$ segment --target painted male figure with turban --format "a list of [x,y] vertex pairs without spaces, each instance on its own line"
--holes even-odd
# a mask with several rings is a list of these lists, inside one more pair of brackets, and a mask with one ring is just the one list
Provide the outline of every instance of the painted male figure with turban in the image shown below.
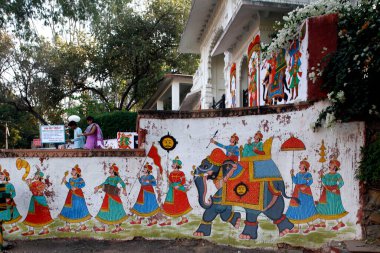
[[46,187],[46,184],[42,182],[44,175],[45,174],[38,169],[34,176],[34,181],[31,179],[27,179],[26,181],[32,194],[29,207],[27,216],[23,222],[25,225],[29,226],[29,231],[21,234],[24,236],[29,236],[34,235],[34,227],[43,227],[39,234],[40,235],[44,235],[50,233],[46,226],[54,221],[51,217],[47,201],[44,195],[44,191]]
[[259,155],[265,155],[265,153],[263,150],[263,142],[262,144],[263,134],[259,131],[257,131],[254,136],[254,141],[252,144],[252,138],[251,136],[248,140],[248,143],[244,145],[244,148],[242,154],[243,157],[249,157]]
[[[189,203],[185,187],[186,180],[185,175],[180,169],[182,168],[182,163],[177,156],[172,162],[172,172],[168,173],[169,186],[169,190],[166,197],[165,201],[161,208],[162,211],[166,216],[175,218],[183,216],[182,217],[181,221],[176,224],[181,225],[189,221],[185,215],[190,212],[192,208]],[[162,226],[171,225],[171,221],[170,218],[164,222],[159,225]]]
[[308,224],[308,228],[302,232],[306,234],[316,229],[312,223],[318,217],[317,211],[315,207],[311,189],[310,187],[313,182],[312,174],[307,171],[310,169],[310,163],[305,159],[300,162],[299,167],[299,172],[294,176],[294,169],[291,169],[291,175],[292,181],[295,185],[293,192],[292,197],[299,199],[299,202],[295,201],[295,199],[291,199],[288,209],[286,213],[287,218],[294,224],[298,224],[298,228],[294,227],[289,233],[298,233],[300,230],[300,224]]
[[58,231],[63,232],[70,232],[70,223],[80,223],[80,228],[79,226],[78,231],[83,231],[87,229],[87,228],[84,222],[92,218],[88,210],[82,189],[86,185],[81,175],[81,170],[77,164],[71,171],[71,177],[67,183],[66,178],[67,175],[65,175],[62,181],[64,182],[69,191],[67,195],[66,200],[61,212],[58,217],[67,223],[64,227],[58,228]]
[[237,145],[238,141],[239,141],[239,137],[238,137],[235,132],[230,138],[230,145],[224,145],[216,141],[212,138],[211,138],[210,142],[226,150],[226,154],[229,158],[235,162],[237,162],[239,158],[239,149]]
[[105,225],[101,227],[94,226],[93,228],[95,232],[106,232],[105,224],[110,225],[115,225],[115,229],[111,233],[117,233],[122,231],[120,224],[128,218],[124,209],[121,199],[119,195],[120,191],[118,184],[122,186],[124,195],[127,196],[126,189],[126,185],[120,177],[119,174],[119,168],[114,164],[109,167],[110,176],[102,184],[94,188],[94,193],[97,193],[99,189],[103,189],[105,196],[103,202],[99,211],[95,218],[99,221]]
[[[153,167],[147,163],[146,163],[143,171],[144,175],[138,178],[141,185],[140,191],[136,202],[131,210],[132,213],[140,217],[136,221],[132,221],[129,223],[133,225],[136,224],[141,224],[142,220],[145,218],[151,217],[158,213],[160,210],[156,197],[153,186],[156,186],[156,181],[152,173]],[[152,219],[147,226],[151,226],[157,224],[157,219]]]
[[16,196],[16,192],[14,187],[13,184],[9,183],[10,179],[10,176],[7,170],[2,170],[1,165],[0,168],[0,178],[1,184],[5,184],[5,192],[9,194],[10,194],[10,199],[6,199],[7,205],[7,209],[3,211],[0,211],[0,220],[3,220],[3,224],[12,224],[12,228],[8,231],[8,233],[12,233],[17,231],[20,229],[19,228],[16,224],[22,217],[19,212],[14,201],[14,197]]
[[326,227],[326,223],[322,220],[336,220],[338,224],[331,228],[336,231],[346,226],[340,219],[349,213],[344,209],[342,202],[341,196],[340,189],[344,184],[342,176],[337,172],[340,168],[340,163],[337,159],[332,159],[329,164],[329,173],[325,175],[322,170],[318,172],[322,181],[322,185],[323,189],[318,203],[316,207],[320,217],[322,221],[315,227]]

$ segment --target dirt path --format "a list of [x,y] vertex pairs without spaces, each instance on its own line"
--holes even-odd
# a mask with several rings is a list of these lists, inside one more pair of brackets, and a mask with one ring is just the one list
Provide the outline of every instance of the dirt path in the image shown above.
[[[62,253],[95,252],[100,252],[109,253],[117,252],[162,253],[174,253],[185,252],[204,253],[212,252],[216,253],[231,252],[241,253],[252,252],[252,249],[240,249],[229,246],[223,246],[214,244],[204,240],[180,239],[182,240],[148,240],[141,238],[135,238],[130,241],[123,241],[80,239],[47,239],[23,241],[12,241],[13,248],[9,249],[8,252],[21,253],[42,253],[46,252],[53,253],[57,252]],[[253,251],[267,253],[276,251],[258,250]]]

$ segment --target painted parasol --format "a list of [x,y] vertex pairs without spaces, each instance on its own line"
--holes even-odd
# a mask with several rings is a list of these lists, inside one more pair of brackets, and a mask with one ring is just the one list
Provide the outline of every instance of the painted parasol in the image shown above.
[[[299,139],[295,137],[293,136],[295,135],[291,135],[291,137],[284,142],[281,146],[281,151],[292,151],[292,169],[294,165],[294,151],[297,151],[306,150],[305,144]],[[293,182],[292,184],[292,189],[293,187]]]

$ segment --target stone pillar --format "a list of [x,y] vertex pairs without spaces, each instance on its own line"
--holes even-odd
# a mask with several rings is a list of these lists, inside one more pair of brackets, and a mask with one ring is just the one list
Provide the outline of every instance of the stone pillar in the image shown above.
[[177,82],[173,82],[171,87],[172,95],[172,110],[179,110],[180,106],[180,84]]
[[157,100],[157,110],[163,110],[164,109],[164,105],[163,100],[159,100],[161,99]]

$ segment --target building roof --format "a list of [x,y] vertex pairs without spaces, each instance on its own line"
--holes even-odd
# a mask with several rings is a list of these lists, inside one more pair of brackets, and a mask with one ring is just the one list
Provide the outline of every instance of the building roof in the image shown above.
[[193,0],[191,9],[187,23],[184,31],[182,35],[179,47],[179,51],[183,53],[195,53],[200,54],[200,45],[202,36],[216,4],[218,0]]
[[192,82],[192,80],[193,76],[189,75],[177,74],[166,74],[164,78],[158,83],[158,88],[157,90],[149,99],[143,106],[142,109],[153,109],[157,102],[166,91],[170,88],[172,84],[175,79],[179,79],[183,80],[184,79],[188,81],[188,82]]
[[[219,49],[214,50],[213,55],[219,54],[224,49],[228,49],[231,43],[222,38],[230,38],[227,40],[236,40],[235,34],[242,32],[240,31],[235,31],[244,29],[245,25],[240,24],[242,20],[246,21],[244,17],[250,17],[257,11],[261,10],[265,11],[284,12],[289,11],[299,5],[308,4],[314,0],[241,0],[237,13],[236,11],[226,28],[219,42]],[[199,55],[202,38],[216,5],[217,0],[192,0],[192,6],[188,20],[180,41],[179,51],[183,53],[195,53]]]

